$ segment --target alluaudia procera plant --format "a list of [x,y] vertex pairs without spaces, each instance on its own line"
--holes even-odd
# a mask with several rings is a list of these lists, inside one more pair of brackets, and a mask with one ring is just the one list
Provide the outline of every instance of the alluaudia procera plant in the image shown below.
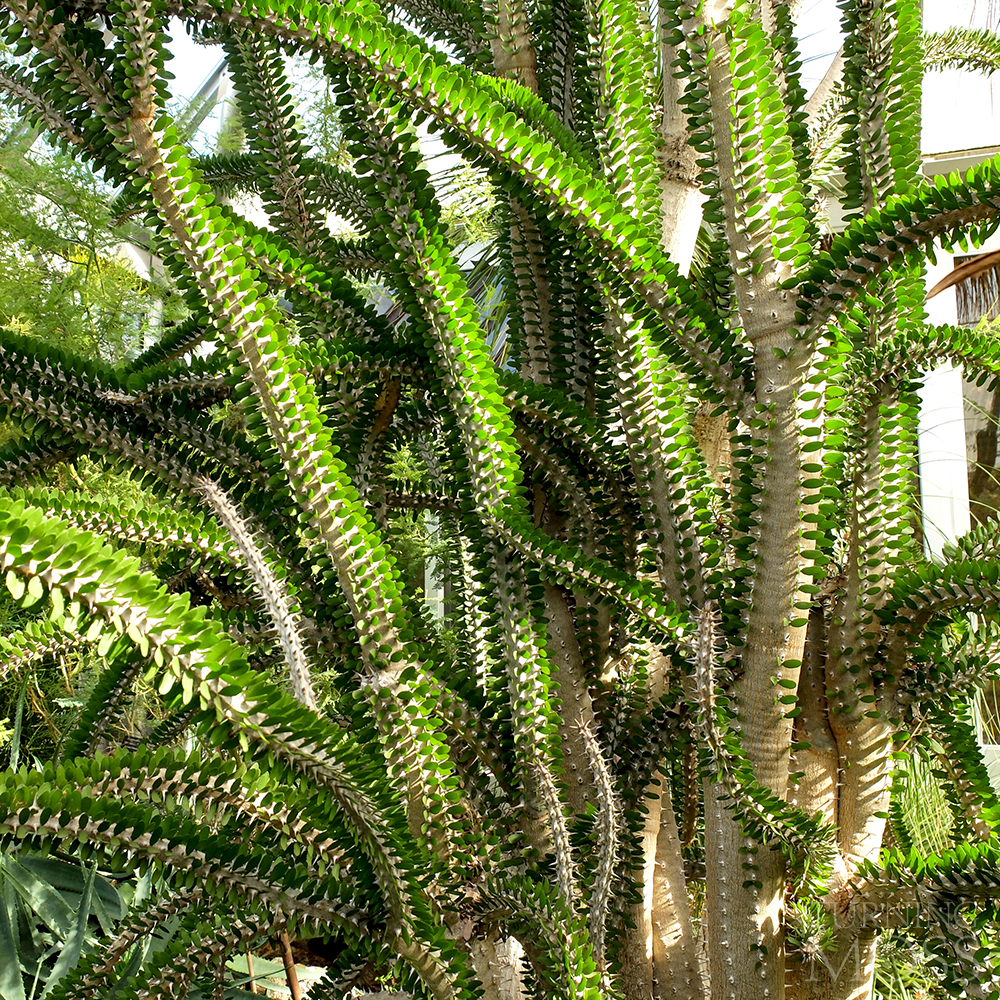
[[[0,401],[23,431],[3,452],[0,554],[10,592],[51,615],[2,644],[6,673],[70,644],[93,643],[107,666],[54,764],[0,778],[0,827],[6,840],[154,867],[168,888],[109,947],[85,957],[49,996],[102,997],[117,980],[131,941],[168,918],[179,929],[164,954],[114,995],[184,995],[190,976],[280,929],[337,939],[340,957],[316,995],[337,996],[374,976],[435,1000],[540,996],[736,1000],[868,997],[882,928],[919,937],[949,990],[973,998],[999,995],[990,946],[1000,883],[1000,811],[978,752],[968,706],[977,686],[994,676],[1000,533],[986,526],[960,541],[943,564],[923,557],[916,485],[916,389],[925,370],[948,358],[983,380],[1000,372],[1000,347],[991,334],[925,325],[921,266],[934,245],[978,243],[998,225],[1000,162],[928,184],[918,170],[922,65],[994,66],[1000,46],[984,32],[924,38],[916,0],[843,0],[843,72],[808,111],[797,64],[793,6],[770,0],[643,5],[621,0],[407,0],[384,6],[369,0],[2,0],[11,55],[0,85],[59,141],[104,173],[187,298],[191,316],[130,364],[113,369],[4,332],[0,346]],[[182,144],[168,115],[167,31],[184,26],[225,50],[247,137],[244,152],[200,158]],[[468,281],[419,146],[429,129],[492,184],[498,208],[492,282]],[[430,511],[445,542],[446,630],[435,624],[387,545],[395,508]],[[286,71],[291,55],[319,64],[337,96],[350,166],[317,160],[302,132]],[[33,477],[83,451],[145,478],[150,505],[131,512],[39,487]],[[898,797],[914,757],[927,760],[950,807],[950,850],[923,857]],[[167,716],[135,751],[106,754],[110,727],[142,677],[156,688]],[[816,166],[839,162],[850,224],[836,236],[823,231]],[[404,446],[427,470],[419,493],[392,492],[385,469]],[[376,274],[395,300],[386,317],[359,293],[358,273]],[[254,225],[234,205],[240,193],[258,198],[268,224]],[[135,549],[156,554],[157,577],[142,568]],[[333,236],[332,215],[350,223],[357,237]]]

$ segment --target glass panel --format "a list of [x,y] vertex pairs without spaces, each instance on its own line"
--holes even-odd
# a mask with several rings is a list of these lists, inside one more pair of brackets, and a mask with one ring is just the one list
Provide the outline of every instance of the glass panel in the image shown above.
[[985,685],[979,696],[980,736],[980,743],[985,744],[1000,745],[1000,682],[994,681]]
[[993,390],[966,382],[964,386],[965,405],[964,409],[967,453],[969,462],[968,483],[971,515],[976,524],[999,518],[1000,512],[1000,468],[998,464],[998,428],[1000,424],[1000,388]]
[[[998,428],[1000,424],[1000,385],[994,390],[965,381],[965,402],[966,445],[969,463],[969,492],[971,515],[976,524],[1000,518],[1000,464],[998,460]],[[958,324],[974,326],[985,320],[993,320],[1000,316],[1000,268],[994,267],[987,271],[963,281],[955,286]],[[956,268],[972,260],[975,256],[955,256],[954,263]]]
[[[993,267],[981,274],[970,277],[958,283],[955,288],[958,325],[974,325],[984,319],[993,320],[1000,316],[1000,272],[997,267]],[[973,260],[980,254],[972,256],[955,256],[954,261],[955,269]]]
[[[998,459],[998,430],[1000,426],[1000,387],[978,386],[966,380],[963,390],[970,510],[974,524],[1000,519],[1000,463]],[[975,326],[984,321],[995,321],[1000,315],[1000,268],[994,267],[984,273],[961,282],[955,286],[958,321],[960,325]],[[995,786],[1000,788],[1000,760],[997,756],[997,749],[1000,745],[1000,681],[992,681],[984,685],[976,700],[979,742],[985,747],[984,758]],[[955,257],[955,267],[959,266],[975,258],[969,257]]]

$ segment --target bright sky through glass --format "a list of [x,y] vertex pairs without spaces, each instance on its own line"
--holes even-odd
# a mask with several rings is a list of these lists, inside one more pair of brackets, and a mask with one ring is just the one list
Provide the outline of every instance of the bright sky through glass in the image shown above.
[[[923,152],[934,153],[996,145],[1000,145],[1000,117],[995,99],[998,84],[979,73],[951,70],[926,74],[923,90]],[[799,39],[803,65],[803,83],[810,94],[822,77],[840,44],[839,11],[833,0],[804,0],[799,18]],[[924,0],[924,26],[927,31],[941,31],[951,26],[980,27],[996,26],[1000,13],[990,0]]]
[[192,39],[181,21],[173,18],[169,31],[172,40],[170,46],[172,57],[166,68],[177,77],[170,87],[174,96],[185,100],[190,99],[199,89],[222,59],[222,47],[217,45],[208,46],[196,44]]
[[[927,75],[924,81],[923,148],[924,152],[940,152],[996,145],[1000,145],[1000,118],[998,104],[1000,97],[1000,75],[990,79],[979,73],[951,70]],[[987,0],[926,0],[924,7],[925,30],[940,31],[952,25],[996,28],[1000,14],[995,5]]]

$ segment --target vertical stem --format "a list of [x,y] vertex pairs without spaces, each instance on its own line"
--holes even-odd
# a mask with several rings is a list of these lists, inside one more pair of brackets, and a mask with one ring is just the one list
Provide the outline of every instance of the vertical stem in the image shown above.
[[643,862],[641,872],[636,871],[633,876],[638,881],[641,876],[642,901],[630,907],[631,920],[625,931],[625,941],[620,956],[622,963],[621,982],[625,1000],[648,1000],[653,994],[652,942],[653,928],[652,916],[654,897],[654,881],[657,839],[661,815],[661,798],[659,781],[655,780],[645,789],[644,802],[647,810],[641,840]]
[[794,725],[795,742],[809,744],[808,748],[798,749],[792,757],[792,769],[802,775],[789,793],[789,802],[797,805],[810,815],[821,811],[827,823],[837,823],[838,773],[839,760],[837,743],[830,722],[826,693],[827,625],[824,609],[819,604],[810,610],[806,646],[797,690],[799,712]]
[[[783,1000],[785,965],[782,914],[785,879],[784,859],[779,852],[746,840],[728,807],[720,785],[705,782],[706,899],[709,924],[709,957],[712,1000]],[[752,862],[752,870],[743,867]]]
[[564,592],[555,586],[545,584],[544,601],[548,646],[551,662],[552,675],[562,708],[558,716],[559,735],[563,761],[566,801],[575,814],[585,814],[588,804],[595,801],[594,782],[591,777],[581,726],[595,727],[594,712],[572,614]]
[[702,220],[702,204],[704,200],[698,180],[697,152],[689,145],[687,122],[680,103],[683,87],[674,76],[675,49],[666,41],[664,8],[660,3],[660,41],[663,100],[661,131],[663,143],[660,151],[661,175],[661,245],[683,275],[688,275]]
[[282,952],[282,959],[285,971],[286,977],[292,1000],[302,1000],[302,994],[291,949],[291,944],[287,931],[283,930],[279,933]]
[[687,893],[680,839],[666,776],[661,774],[661,796],[660,819],[655,848],[655,876],[652,895],[652,960],[654,996],[682,1000],[702,1000],[703,992]]
[[[632,874],[640,884],[643,900],[629,909],[633,925],[626,930],[626,946],[621,950],[623,991],[627,1000],[647,1000],[651,997],[675,1000],[701,1000],[705,995],[694,934],[679,835],[667,776],[658,770],[644,791],[643,800],[646,810],[642,839],[642,869]],[[667,663],[663,656],[653,655],[650,662],[650,697],[655,700],[664,693]]]
[[249,992],[253,994],[259,994],[258,986],[255,979],[252,956],[249,950],[247,950],[246,955],[249,983]]
[[522,948],[515,938],[499,939],[485,937],[470,941],[471,960],[482,985],[481,1000],[524,1000],[525,994],[522,970]]

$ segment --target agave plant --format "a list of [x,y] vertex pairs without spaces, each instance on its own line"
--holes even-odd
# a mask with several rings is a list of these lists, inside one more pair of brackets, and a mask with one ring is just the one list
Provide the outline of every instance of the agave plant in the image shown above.
[[[82,953],[93,950],[99,937],[108,936],[122,964],[117,967],[117,980],[128,984],[145,963],[156,963],[175,930],[177,921],[162,920],[147,926],[145,934],[137,934],[130,924],[121,943],[117,939],[117,929],[132,911],[144,908],[153,889],[151,870],[136,881],[128,871],[100,873],[96,867],[86,867],[71,857],[44,857],[34,853],[5,850],[0,857],[0,1000],[44,1000],[75,967]],[[25,700],[22,685],[10,741],[10,768],[17,769],[20,758]],[[249,992],[230,985],[223,1000],[238,1000]],[[42,631],[33,622],[22,634],[39,636]],[[44,652],[36,646],[30,659],[44,659]],[[209,977],[208,989],[216,988],[218,975]],[[193,984],[195,992],[206,987],[204,982]]]
[[[338,939],[331,997],[377,971],[416,996],[455,997],[862,998],[871,992],[879,929],[898,926],[924,942],[948,989],[976,998],[998,995],[988,940],[1000,877],[999,808],[978,754],[967,703],[978,684],[994,675],[1000,535],[988,526],[961,540],[943,564],[923,558],[916,476],[916,388],[924,370],[948,358],[985,380],[998,373],[1000,348],[991,334],[925,325],[921,263],[936,245],[977,243],[998,226],[1000,162],[927,184],[918,172],[921,57],[993,67],[996,39],[959,33],[924,41],[916,0],[844,0],[844,69],[814,127],[841,146],[848,229],[822,233],[791,9],[780,2],[662,0],[654,16],[631,2],[405,0],[390,8],[365,0],[2,0],[13,57],[1,80],[29,114],[123,190],[121,212],[142,213],[157,253],[186,296],[191,315],[132,363],[113,369],[10,333],[0,341],[0,399],[23,433],[4,448],[0,556],[11,594],[50,611],[48,625],[6,637],[5,671],[66,644],[94,643],[108,664],[54,764],[0,778],[0,830],[6,840],[156,869],[169,886],[104,949],[84,959],[49,996],[183,995],[190,978],[281,928]],[[506,316],[503,352],[449,237],[419,146],[422,124],[490,180],[500,215],[499,264]],[[197,159],[166,114],[168,18],[225,48],[249,150]],[[398,509],[432,512],[445,540],[449,642],[423,611],[419,583],[400,571],[386,541]],[[337,97],[352,171],[310,156],[285,72],[289,54],[320,63]],[[893,811],[893,755],[919,752],[950,805],[950,847],[925,856]],[[149,504],[129,510],[37,486],[47,467],[86,451],[145,480]],[[156,687],[167,715],[136,748],[109,752],[108,727],[141,676]],[[168,916],[178,928],[152,973],[124,983],[115,964],[133,939]],[[384,471],[404,447],[422,457],[425,490],[391,490]],[[353,272],[378,273],[396,302],[386,317],[357,292]],[[257,195],[270,223],[255,227],[228,200],[236,190]],[[687,274],[698,232],[715,233],[698,269]],[[333,238],[329,214],[352,220],[358,238]],[[157,553],[155,576],[126,547]]]

